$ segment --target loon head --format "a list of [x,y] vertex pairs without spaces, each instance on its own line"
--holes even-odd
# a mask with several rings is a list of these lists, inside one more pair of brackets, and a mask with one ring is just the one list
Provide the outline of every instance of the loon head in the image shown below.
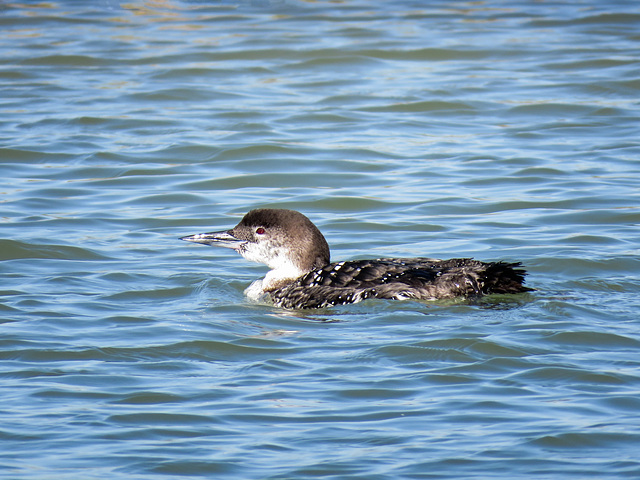
[[265,278],[264,290],[297,278],[315,268],[321,267],[330,263],[330,254],[329,247],[323,235],[307,217],[297,211],[282,209],[269,209],[265,208],[249,211],[236,226],[229,230],[197,234],[180,238],[183,240],[207,245],[231,248],[247,259],[268,265],[273,270]]

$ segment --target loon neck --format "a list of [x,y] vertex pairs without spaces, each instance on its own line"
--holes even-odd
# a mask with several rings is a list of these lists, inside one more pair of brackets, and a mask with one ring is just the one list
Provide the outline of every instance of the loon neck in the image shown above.
[[270,270],[263,279],[254,281],[244,292],[247,297],[254,300],[259,300],[267,293],[287,285],[293,282],[301,276],[307,273],[307,271],[299,269],[292,264],[289,265]]
[[300,268],[292,263],[288,263],[281,265],[277,268],[270,270],[264,277],[262,285],[265,292],[270,291],[291,283],[301,276],[309,272],[309,270]]

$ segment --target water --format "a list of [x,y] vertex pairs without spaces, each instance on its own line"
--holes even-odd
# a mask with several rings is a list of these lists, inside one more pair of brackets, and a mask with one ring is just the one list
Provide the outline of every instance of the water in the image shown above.
[[[194,1],[116,2],[5,2],[0,9],[0,111],[1,235],[0,476],[13,479],[165,479],[181,477],[212,479],[382,479],[465,478],[615,479],[640,477],[640,294],[638,242],[640,175],[640,8],[636,2],[415,2]],[[179,236],[233,226],[247,210],[261,206],[295,208],[307,214],[326,233],[334,260],[380,256],[467,257],[524,262],[534,294],[470,302],[436,303],[371,301],[317,312],[292,312],[246,302],[241,291],[266,270],[226,251],[179,242]]]

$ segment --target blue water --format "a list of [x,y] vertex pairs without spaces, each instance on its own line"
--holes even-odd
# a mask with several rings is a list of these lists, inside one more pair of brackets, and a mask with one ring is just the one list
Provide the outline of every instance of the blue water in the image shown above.
[[[630,1],[400,2],[212,1],[102,1],[5,2],[0,7],[0,312],[0,477],[10,479],[335,479],[640,479],[640,236],[640,5]],[[333,260],[390,256],[468,257],[523,262],[535,293],[456,302],[375,301],[312,312],[288,311],[247,301],[242,290],[267,270],[228,251],[180,242],[180,236],[231,227],[250,209],[263,206],[300,209],[327,235]]]

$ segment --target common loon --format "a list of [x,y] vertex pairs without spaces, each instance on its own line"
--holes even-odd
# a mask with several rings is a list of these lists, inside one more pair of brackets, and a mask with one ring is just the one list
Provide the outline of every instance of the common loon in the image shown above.
[[330,249],[322,233],[305,215],[293,210],[264,208],[249,211],[236,226],[229,230],[184,236],[182,240],[208,245],[231,248],[248,260],[266,264],[271,269],[263,279],[254,281],[244,292],[252,300],[270,299],[276,306],[292,309],[320,308],[359,302],[367,298],[432,300],[459,297],[472,297],[494,293],[519,293],[533,290],[523,286],[525,271],[517,268],[521,263],[490,262],[486,263],[467,258],[444,260],[425,258],[384,258],[372,260],[359,260],[330,263]]

